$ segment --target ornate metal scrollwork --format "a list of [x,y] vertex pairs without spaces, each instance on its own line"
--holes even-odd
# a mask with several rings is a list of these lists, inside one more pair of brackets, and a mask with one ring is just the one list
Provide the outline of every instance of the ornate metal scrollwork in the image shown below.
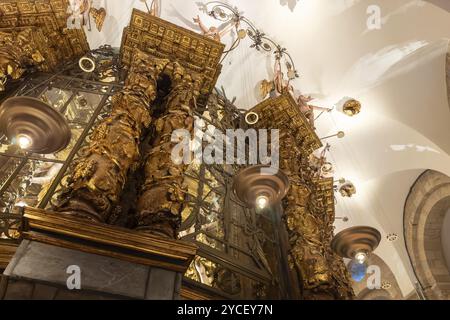
[[74,69],[70,69],[70,75],[80,77],[87,80],[111,83],[112,82],[120,82],[120,72],[118,66],[118,58],[113,48],[108,45],[104,45],[96,49],[91,51],[79,59],[78,64],[78,70]]
[[[204,3],[198,3],[199,9],[215,19],[225,23],[235,24],[237,38],[233,43],[230,48],[225,51],[225,55],[237,48],[246,35],[252,40],[251,48],[254,48],[259,51],[272,52],[279,58],[286,57],[287,59],[288,76],[291,80],[299,77],[293,58],[285,48],[269,37],[262,31],[256,27],[254,23],[243,15],[238,8],[219,1],[211,1]],[[239,29],[241,24],[245,25],[244,29]]]

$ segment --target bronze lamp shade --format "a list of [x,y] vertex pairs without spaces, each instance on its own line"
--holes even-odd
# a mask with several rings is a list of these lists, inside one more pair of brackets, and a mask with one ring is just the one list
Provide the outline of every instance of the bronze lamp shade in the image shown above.
[[0,133],[6,135],[10,141],[21,139],[26,139],[29,143],[24,149],[31,152],[41,154],[51,154],[63,150],[69,144],[71,137],[71,131],[65,119],[60,113],[50,106],[42,101],[34,98],[22,96],[18,96],[6,100],[0,107]]
[[340,256],[344,258],[354,259],[358,253],[363,253],[367,255],[371,254],[377,248],[380,243],[381,239],[381,235],[379,231],[375,228],[369,227],[359,226],[361,227],[354,227],[346,229],[338,233],[333,239],[331,246],[336,253]]
[[286,196],[289,189],[289,180],[285,174],[280,170],[273,174],[264,174],[261,170],[265,168],[268,169],[268,166],[260,165],[255,165],[242,170],[234,177],[233,186],[233,191],[237,199],[244,205],[249,208],[253,208],[256,207],[258,201],[263,200],[266,205],[270,206],[279,202]]
[[346,229],[338,233],[333,239],[331,245],[335,253],[344,258],[354,259],[358,253],[363,253],[368,255],[374,251],[378,246],[381,240],[381,235],[379,231],[371,227],[363,226],[358,226]]

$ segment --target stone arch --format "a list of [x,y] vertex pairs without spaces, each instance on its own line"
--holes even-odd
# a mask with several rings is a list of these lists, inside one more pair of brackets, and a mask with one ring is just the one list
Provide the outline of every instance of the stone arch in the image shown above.
[[441,234],[445,216],[450,208],[450,177],[438,172],[429,170],[420,176],[413,186],[407,198],[404,213],[404,230],[406,246],[416,276],[424,292],[424,295],[429,299],[434,299],[445,300],[450,299],[450,273],[444,256],[441,239]]
[[403,299],[403,296],[400,287],[394,274],[389,266],[382,258],[375,254],[371,254],[368,260],[367,265],[375,265],[379,267],[381,272],[381,280],[382,284],[390,284],[389,288],[383,289],[374,289],[372,290],[367,288],[368,275],[360,282],[352,281],[352,286],[356,295],[356,300],[398,300]]
[[448,1],[446,0],[425,0],[427,1],[438,7],[442,8],[442,9],[447,11],[450,12],[450,5]]
[[385,289],[373,290],[366,288],[358,295],[357,299],[360,300],[393,300],[393,298],[390,293],[386,290]]
[[450,108],[450,43],[449,45],[448,52],[446,56],[446,77],[447,89],[447,93],[449,106]]

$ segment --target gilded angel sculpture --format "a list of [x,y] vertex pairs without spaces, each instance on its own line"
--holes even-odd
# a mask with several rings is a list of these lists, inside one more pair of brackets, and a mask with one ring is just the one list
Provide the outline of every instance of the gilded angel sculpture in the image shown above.
[[195,17],[197,18],[193,18],[193,20],[200,28],[204,36],[211,38],[219,42],[220,42],[222,37],[223,37],[227,34],[238,25],[238,22],[234,23],[232,22],[227,25],[223,30],[219,30],[219,28],[212,26],[209,28],[204,25],[199,16]]
[[314,100],[311,96],[307,96],[301,95],[297,98],[297,103],[299,106],[301,111],[305,116],[308,120],[312,128],[315,130],[315,119],[314,110],[330,112],[332,111],[332,109],[321,107],[315,106],[308,103]]
[[92,4],[92,0],[69,0],[69,6],[67,12],[71,15],[68,20],[68,27],[76,28],[79,29],[86,25],[89,19],[89,15]]
[[154,16],[160,17],[160,13],[161,4],[160,0],[153,0],[149,8],[147,0],[139,0],[145,4],[149,13]]
[[284,93],[288,93],[294,96],[294,89],[290,83],[290,79],[285,79],[285,75],[282,71],[281,63],[281,59],[280,55],[277,55],[274,66],[274,79],[271,81],[267,80],[263,80],[260,85],[260,94],[262,99],[266,98],[270,94],[272,98],[278,96]]

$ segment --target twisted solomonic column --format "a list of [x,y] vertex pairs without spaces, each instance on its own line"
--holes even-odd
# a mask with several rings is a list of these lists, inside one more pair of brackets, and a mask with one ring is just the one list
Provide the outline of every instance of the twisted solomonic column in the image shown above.
[[82,152],[82,156],[75,162],[75,166],[71,176],[68,181],[68,187],[61,195],[57,211],[99,222],[107,222],[113,207],[119,200],[129,173],[134,171],[139,165],[140,155],[139,146],[144,130],[149,127],[152,120],[151,113],[151,105],[157,97],[157,80],[163,70],[170,61],[161,59],[156,59],[136,49],[124,89],[113,97],[112,110],[111,115],[100,123],[96,128],[91,137],[91,143]]
[[250,110],[258,115],[258,121],[252,126],[257,129],[280,129],[279,157],[280,161],[280,169],[288,176],[290,184],[289,192],[283,201],[283,219],[286,223],[289,243],[289,265],[293,275],[297,275],[301,291],[298,295],[307,300],[344,299],[352,299],[353,293],[348,275],[343,260],[334,254],[331,247],[331,241],[334,232],[333,228],[334,216],[333,180],[321,179],[315,167],[311,165],[310,157],[313,152],[322,146],[319,139],[300,110],[298,105],[290,95],[282,95],[276,98],[267,99]]
[[175,62],[167,66],[167,70],[172,82],[172,88],[165,102],[165,113],[155,122],[154,139],[145,157],[145,181],[142,186],[141,193],[137,205],[137,212],[138,230],[170,238],[176,238],[176,231],[181,221],[181,213],[183,209],[186,191],[183,185],[183,178],[187,165],[182,163],[177,165],[172,158],[172,152],[177,142],[172,142],[172,133],[176,130],[184,130],[192,135],[194,125],[193,106],[194,98],[199,95],[199,81],[192,75],[188,74],[182,66]]
[[329,216],[323,199],[318,199],[318,183],[315,179],[315,173],[310,166],[308,158],[296,146],[296,139],[294,135],[288,134],[283,138],[283,143],[280,148],[281,162],[281,168],[289,177],[291,184],[285,203],[285,217],[289,231],[291,248],[290,253],[290,264],[302,277],[303,298],[309,300],[353,299],[353,294],[343,261],[333,255],[330,243],[333,233],[332,222],[335,218]]

